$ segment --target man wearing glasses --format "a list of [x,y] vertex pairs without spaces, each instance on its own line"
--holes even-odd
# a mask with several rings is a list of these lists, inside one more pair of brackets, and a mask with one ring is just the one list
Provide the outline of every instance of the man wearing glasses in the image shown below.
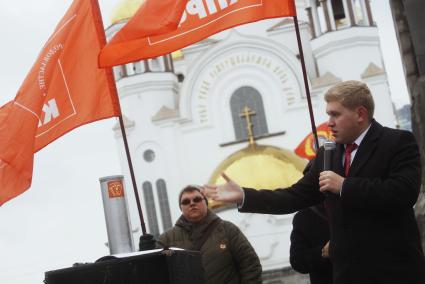
[[182,214],[175,224],[175,226],[160,236],[158,241],[161,245],[177,247],[189,250],[193,250],[200,251],[204,270],[205,284],[225,284],[242,283],[246,284],[261,283],[261,275],[262,269],[258,256],[249,242],[237,226],[230,222],[222,220],[214,213],[208,209],[208,201],[201,192],[201,188],[195,185],[186,186],[179,194],[179,204]]

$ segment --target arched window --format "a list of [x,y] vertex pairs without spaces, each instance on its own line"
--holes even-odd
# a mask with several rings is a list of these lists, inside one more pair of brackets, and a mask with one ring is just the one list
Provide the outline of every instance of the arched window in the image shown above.
[[263,135],[268,133],[268,128],[265,116],[264,108],[262,99],[261,95],[257,90],[252,87],[248,86],[244,86],[236,90],[232,95],[230,100],[230,104],[236,140],[243,140],[248,138],[247,126],[245,117],[241,117],[242,112],[245,107],[249,107],[256,114],[251,116],[251,120],[253,124],[253,132],[254,136],[258,136]]
[[157,217],[155,204],[152,186],[153,185],[149,182],[144,182],[142,186],[143,190],[143,194],[144,196],[149,228],[152,235],[157,236],[159,235],[159,229]]
[[156,183],[158,194],[159,203],[162,221],[164,231],[172,227],[172,223],[170,209],[167,191],[165,182],[163,179],[159,179]]
[[343,19],[345,18],[345,14],[344,7],[342,1],[343,0],[332,0],[331,3],[332,8],[334,16],[334,19],[337,20]]

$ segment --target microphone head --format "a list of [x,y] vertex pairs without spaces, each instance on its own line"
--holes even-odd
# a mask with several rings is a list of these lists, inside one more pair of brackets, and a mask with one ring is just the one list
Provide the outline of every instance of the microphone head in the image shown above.
[[333,141],[326,141],[324,144],[324,149],[327,150],[335,150],[336,148],[336,143]]

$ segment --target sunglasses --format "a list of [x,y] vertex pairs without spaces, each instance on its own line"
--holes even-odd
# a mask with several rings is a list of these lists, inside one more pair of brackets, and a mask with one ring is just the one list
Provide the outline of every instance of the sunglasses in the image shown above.
[[203,197],[198,196],[192,199],[187,198],[182,200],[181,203],[181,205],[187,205],[191,204],[192,200],[194,204],[195,203],[198,203],[202,201],[203,199]]

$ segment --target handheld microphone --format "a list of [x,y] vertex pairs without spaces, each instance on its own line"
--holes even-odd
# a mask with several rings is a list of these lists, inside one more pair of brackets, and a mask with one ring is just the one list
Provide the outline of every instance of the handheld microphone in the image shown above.
[[[323,171],[333,170],[332,169],[332,159],[333,153],[336,148],[336,143],[332,141],[326,141],[324,144],[324,160]],[[330,197],[331,195],[331,193],[329,192],[325,192],[325,196]]]
[[332,157],[333,153],[336,148],[336,143],[332,141],[326,141],[324,144],[324,161],[323,170],[325,171],[332,170]]

